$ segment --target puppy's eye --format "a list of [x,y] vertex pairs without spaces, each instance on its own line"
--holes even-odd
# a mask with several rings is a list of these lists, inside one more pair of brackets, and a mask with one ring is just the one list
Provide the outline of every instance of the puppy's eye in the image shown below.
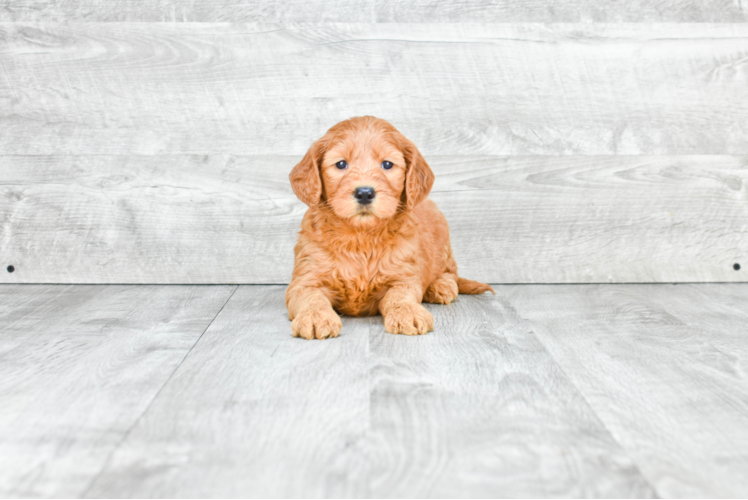
[[346,161],[343,160],[338,162],[334,165],[339,169],[346,169],[348,165]]
[[384,161],[381,166],[382,166],[383,169],[390,169],[393,167],[393,163],[389,161]]

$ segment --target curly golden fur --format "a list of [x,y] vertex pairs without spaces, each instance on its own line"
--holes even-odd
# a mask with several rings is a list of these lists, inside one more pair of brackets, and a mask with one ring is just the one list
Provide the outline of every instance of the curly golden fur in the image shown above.
[[[411,335],[424,334],[433,329],[433,316],[421,305],[422,301],[449,305],[459,293],[478,294],[493,290],[490,286],[458,277],[450,243],[447,221],[434,203],[427,198],[434,181],[433,173],[415,145],[384,120],[365,115],[340,122],[314,143],[289,176],[295,194],[310,207],[303,219],[295,250],[295,263],[292,280],[286,292],[286,301],[294,337],[321,339],[338,336],[342,325],[338,313],[354,316],[383,315],[386,332]],[[362,195],[368,188],[373,188],[373,200]]]

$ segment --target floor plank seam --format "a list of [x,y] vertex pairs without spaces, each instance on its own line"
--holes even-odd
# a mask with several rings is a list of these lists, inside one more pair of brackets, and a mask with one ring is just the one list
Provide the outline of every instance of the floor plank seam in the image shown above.
[[193,350],[203,337],[238,289],[240,285],[236,285],[234,289],[221,307],[203,331],[153,397],[141,414],[135,420],[125,433],[119,443],[113,448],[104,461],[99,471],[82,491],[78,498],[85,498],[95,483],[106,469],[115,454],[127,440],[132,431],[148,412],[153,404],[159,397],[163,390],[169,383]]
[[629,459],[638,474],[650,489],[653,495],[652,498],[662,498],[654,485],[650,480],[643,472],[636,460],[632,457],[629,451],[610,429],[606,423],[590,403],[586,396],[569,375],[563,366],[554,355],[552,351],[545,343],[540,336],[535,334],[536,326],[532,320],[529,320],[519,313],[519,311],[511,305],[507,304],[521,320],[531,327],[533,334],[539,343],[543,348],[569,383],[577,392],[589,409],[592,414],[597,418],[601,426],[616,443]]

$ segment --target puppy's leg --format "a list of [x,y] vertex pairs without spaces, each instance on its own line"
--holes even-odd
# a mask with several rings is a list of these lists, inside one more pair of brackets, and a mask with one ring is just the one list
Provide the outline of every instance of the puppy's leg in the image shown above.
[[304,286],[295,286],[287,288],[286,299],[289,317],[292,321],[292,332],[294,337],[301,337],[307,339],[322,339],[338,336],[342,327],[342,323],[340,317],[333,309],[330,301],[319,288]]
[[384,318],[385,329],[389,334],[422,335],[433,330],[433,315],[420,304],[421,289],[418,285],[410,284],[398,284],[391,287],[379,303],[379,309]]
[[458,292],[457,276],[450,273],[445,273],[431,283],[424,294],[423,301],[430,303],[445,304],[449,304],[457,298]]

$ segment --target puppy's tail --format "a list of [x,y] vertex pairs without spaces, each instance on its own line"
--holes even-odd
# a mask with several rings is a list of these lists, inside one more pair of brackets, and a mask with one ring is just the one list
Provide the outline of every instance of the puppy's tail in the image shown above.
[[481,294],[489,291],[495,294],[495,292],[490,285],[458,277],[457,280],[458,290],[460,294]]

